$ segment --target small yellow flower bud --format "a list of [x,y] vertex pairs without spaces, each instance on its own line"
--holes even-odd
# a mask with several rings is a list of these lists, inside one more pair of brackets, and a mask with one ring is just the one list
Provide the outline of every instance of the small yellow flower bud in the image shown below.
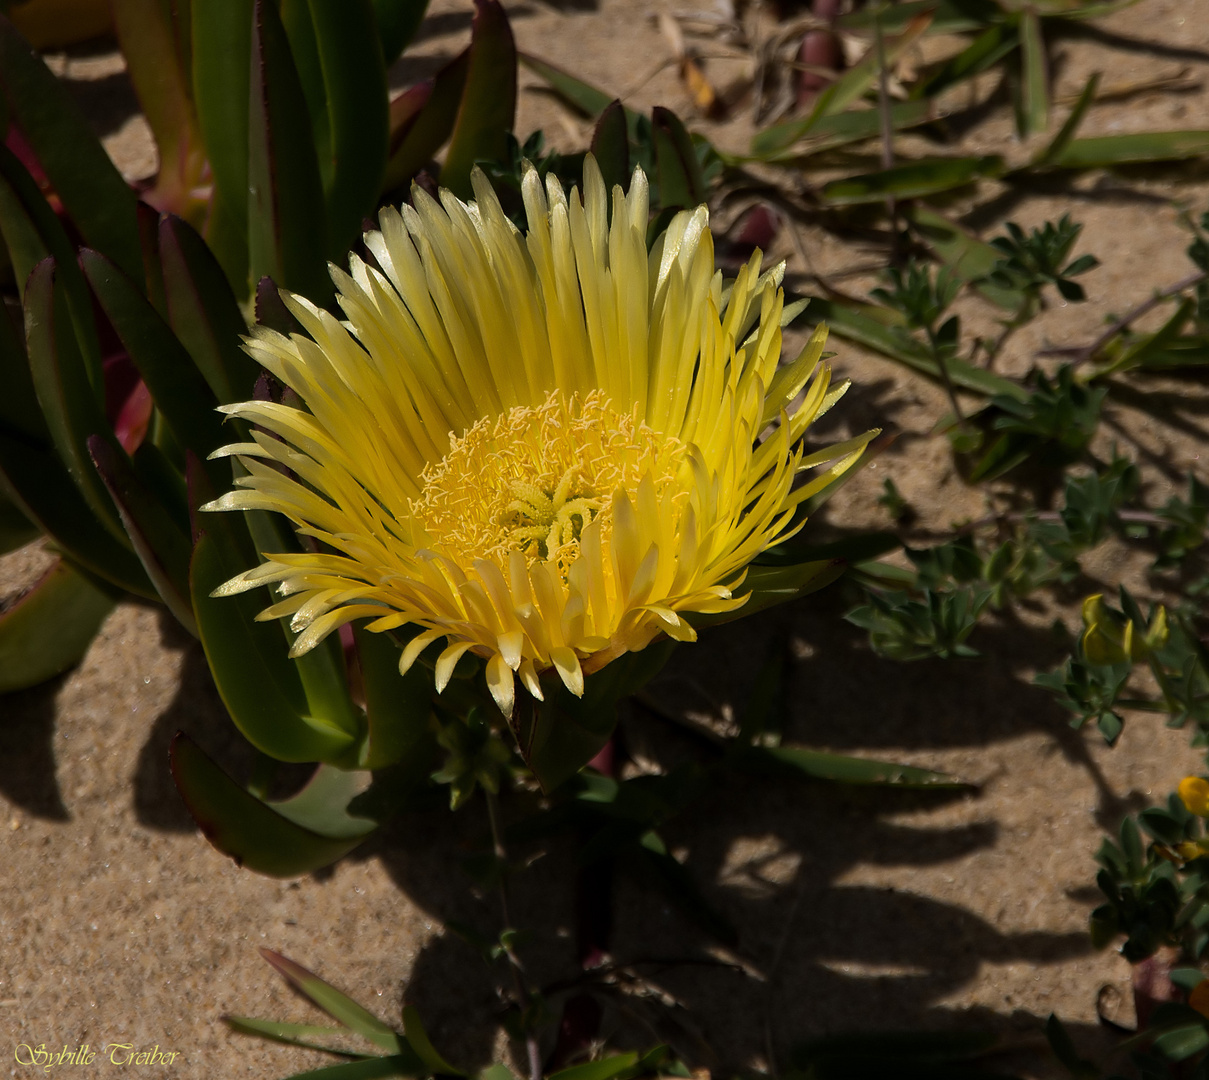
[[1180,798],[1189,812],[1202,817],[1209,817],[1209,782],[1200,777],[1190,776],[1180,781],[1177,789]]

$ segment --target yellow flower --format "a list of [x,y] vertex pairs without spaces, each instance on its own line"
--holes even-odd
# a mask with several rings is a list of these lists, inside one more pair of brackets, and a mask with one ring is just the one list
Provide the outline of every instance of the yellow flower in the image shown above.
[[[791,533],[795,507],[854,463],[874,432],[807,455],[800,444],[805,430],[843,394],[820,359],[826,332],[819,330],[796,360],[780,368],[783,266],[760,275],[758,252],[730,283],[715,268],[706,207],[678,215],[647,255],[648,187],[641,170],[609,200],[598,167],[587,159],[583,199],[529,170],[522,181],[528,233],[511,225],[483,175],[474,176],[475,203],[414,191],[415,206],[385,210],[365,242],[377,265],[352,257],[349,274],[332,268],[345,323],[295,295],[284,299],[310,338],[257,328],[245,346],[256,360],[297,394],[305,407],[256,400],[223,408],[254,425],[252,440],[218,451],[239,458],[248,474],[206,510],[265,509],[285,513],[318,550],[275,554],[216,590],[222,596],[276,581],[283,598],[260,617],[291,616],[297,656],[350,620],[368,618],[371,632],[417,625],[399,663],[405,672],[432,641],[446,639],[434,669],[440,691],[467,650],[485,659],[488,686],[503,713],[512,713],[515,675],[535,698],[543,698],[541,677],[554,670],[571,692],[582,696],[585,675],[663,635],[690,641],[696,636],[685,615],[729,611],[745,601],[735,594],[753,557]],[[799,473],[829,463],[831,467],[794,489]]]
[[1198,816],[1209,817],[1209,782],[1200,777],[1190,776],[1180,781],[1177,790],[1180,798],[1189,812]]

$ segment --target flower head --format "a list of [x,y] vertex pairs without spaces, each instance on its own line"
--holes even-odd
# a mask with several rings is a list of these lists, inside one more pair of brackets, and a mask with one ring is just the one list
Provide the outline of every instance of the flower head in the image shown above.
[[[693,640],[686,614],[727,612],[745,602],[736,592],[753,557],[791,533],[795,507],[859,457],[869,435],[806,456],[800,444],[807,426],[842,394],[819,359],[826,334],[820,330],[795,362],[778,368],[783,310],[782,267],[760,274],[758,252],[730,283],[715,269],[706,208],[680,213],[647,255],[647,179],[637,170],[627,195],[615,187],[611,205],[598,168],[587,159],[583,197],[529,170],[522,184],[529,229],[524,235],[509,222],[483,175],[475,174],[475,203],[414,191],[414,206],[386,210],[364,241],[377,265],[352,257],[349,274],[333,268],[344,323],[297,296],[284,299],[309,336],[255,329],[246,346],[251,355],[301,399],[302,407],[262,400],[223,407],[253,425],[252,441],[226,447],[248,470],[210,509],[268,509],[286,514],[317,550],[273,554],[217,591],[225,595],[275,581],[283,598],[260,617],[290,616],[298,655],[347,622],[368,617],[371,632],[418,625],[399,662],[405,672],[431,642],[446,639],[435,668],[440,691],[467,650],[485,659],[488,686],[505,715],[513,708],[516,676],[539,699],[544,675],[554,671],[571,692],[582,695],[585,675],[661,636]],[[794,489],[796,474],[829,462],[826,473]]]

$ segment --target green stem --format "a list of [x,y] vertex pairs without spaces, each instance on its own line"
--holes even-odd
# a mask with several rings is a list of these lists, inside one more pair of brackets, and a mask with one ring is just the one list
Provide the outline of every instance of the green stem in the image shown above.
[[[506,874],[507,854],[499,822],[498,795],[484,787],[494,855],[499,865],[498,888],[502,918],[506,930],[514,929],[511,918]],[[523,966],[510,944],[503,945],[512,975],[515,991],[524,1024],[524,1015],[532,996],[526,986]],[[525,1040],[531,1080],[541,1080],[542,1070],[540,1051],[536,1034],[526,1027]]]

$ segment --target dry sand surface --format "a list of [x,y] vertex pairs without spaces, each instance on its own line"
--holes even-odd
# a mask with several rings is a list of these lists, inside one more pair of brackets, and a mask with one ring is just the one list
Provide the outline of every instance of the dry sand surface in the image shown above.
[[[981,660],[895,665],[872,656],[857,630],[839,621],[844,602],[835,590],[685,647],[655,693],[690,703],[715,724],[734,717],[766,656],[789,649],[786,733],[790,741],[938,768],[980,783],[978,795],[944,799],[854,794],[781,783],[724,787],[666,837],[712,900],[743,929],[733,966],[646,965],[641,971],[678,1004],[646,1011],[678,1039],[707,1032],[720,1068],[763,1063],[769,1041],[780,1050],[806,1035],[860,1028],[989,1026],[1028,1040],[1055,1010],[1089,1048],[1104,1044],[1095,1019],[1097,995],[1128,997],[1128,966],[1116,953],[1091,951],[1085,925],[1096,899],[1092,853],[1123,813],[1161,797],[1202,760],[1182,733],[1133,715],[1117,748],[1075,731],[1030,676],[1061,661],[1061,642],[1045,631],[1056,618],[1075,628],[1080,593],[1126,580],[1145,590],[1144,566],[1108,547],[1088,560],[1088,578],[1062,602],[993,621],[974,638]],[[0,1034],[0,1058],[14,1077],[36,1072],[8,1057],[18,1045],[123,1044],[177,1054],[172,1064],[136,1070],[177,1078],[276,1077],[323,1063],[318,1056],[228,1033],[219,1018],[229,1013],[318,1022],[318,1015],[283,987],[256,952],[267,945],[313,968],[395,1024],[403,1002],[417,1005],[448,1058],[478,1068],[499,1049],[492,977],[474,952],[442,927],[451,917],[496,926],[494,901],[469,895],[457,854],[483,837],[482,809],[407,817],[327,873],[284,882],[244,872],[207,845],[184,811],[165,768],[168,739],[181,728],[222,757],[238,753],[199,648],[154,607],[121,604],[75,672],[0,702]],[[1022,372],[1042,344],[1088,340],[1105,319],[1188,273],[1177,208],[1209,209],[1205,177],[1186,170],[1178,182],[1132,178],[1078,180],[1078,195],[997,196],[963,208],[986,231],[1010,216],[1030,226],[1068,210],[1087,225],[1080,249],[1097,253],[1105,266],[1084,279],[1092,302],[1051,313],[1012,344],[1002,366]],[[917,378],[840,342],[836,364],[856,385],[825,435],[893,423],[903,437],[830,508],[825,527],[888,524],[875,499],[887,474],[919,510],[921,536],[983,513],[982,501],[953,475],[946,441],[928,433],[944,402]],[[1183,94],[1153,93],[1092,110],[1087,133],[1209,126],[1209,0],[1145,0],[1061,46],[1056,93],[1075,94],[1093,69],[1119,84],[1187,68],[1201,88]],[[520,47],[565,65],[643,108],[662,103],[693,116],[647,4],[624,0],[556,6],[534,1],[509,5]],[[52,58],[86,101],[111,152],[131,178],[154,171],[154,152],[110,43]],[[516,879],[516,920],[537,930],[531,952],[535,981],[572,970],[570,884],[556,875],[559,850]],[[620,879],[614,952],[621,959],[701,955],[699,940],[645,882]],[[1145,464],[1159,500],[1196,462],[1206,440],[1198,417],[1178,435],[1139,414],[1115,410],[1116,438]],[[774,254],[791,258],[790,274],[824,273],[858,296],[871,285],[869,251],[803,229],[806,267],[784,233]],[[469,3],[435,2],[419,43],[395,72],[398,86],[429,74],[468,37]],[[524,77],[519,130],[542,126],[556,146],[583,146],[588,132]],[[625,730],[635,760],[675,761],[685,748],[657,719],[635,712]],[[993,117],[967,137],[971,148],[1022,157],[1006,118]],[[46,556],[31,549],[0,559],[0,596],[20,590]],[[750,109],[720,127],[690,119],[736,149],[751,135]],[[102,1055],[72,1076],[121,1072]]]

